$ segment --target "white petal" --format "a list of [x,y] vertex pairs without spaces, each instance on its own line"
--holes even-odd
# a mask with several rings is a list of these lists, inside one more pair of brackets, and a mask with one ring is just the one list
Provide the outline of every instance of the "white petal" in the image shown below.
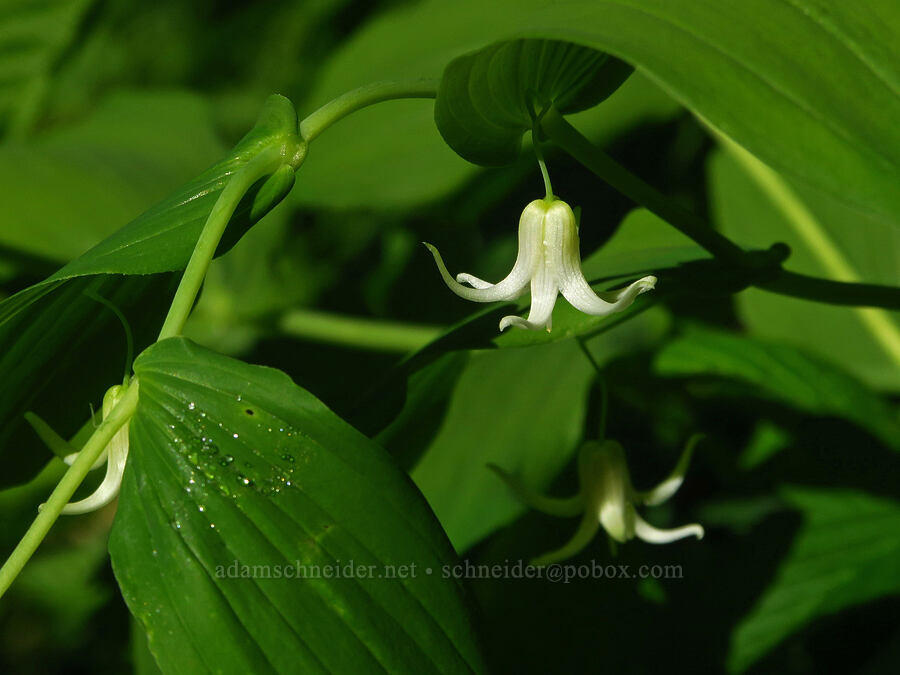
[[580,493],[570,498],[554,498],[543,496],[529,488],[517,478],[509,474],[494,464],[487,464],[489,468],[499,475],[502,480],[506,483],[520,501],[532,508],[550,515],[565,517],[573,517],[584,510],[584,501]]
[[[478,302],[489,302],[515,299],[523,293],[542,254],[542,234],[545,205],[540,199],[527,205],[520,218],[518,230],[518,247],[517,258],[511,271],[505,278],[496,284],[492,284],[467,273],[460,273],[454,281],[448,271],[437,249],[430,244],[423,242],[432,254],[444,281],[453,292],[466,299]],[[475,288],[463,287],[462,282],[468,283]]]
[[636,500],[651,506],[659,504],[670,498],[681,486],[695,446],[704,437],[700,434],[696,434],[690,438],[684,450],[675,467],[667,478],[653,489],[636,493]]
[[581,267],[580,246],[575,217],[568,205],[558,200],[547,214],[545,232],[549,235],[551,230],[555,230],[554,240],[559,243],[549,248],[548,253],[556,270],[560,292],[576,309],[588,314],[602,316],[624,309],[629,306],[637,295],[652,289],[658,280],[653,276],[647,276],[618,291],[596,294],[585,279]]
[[[105,447],[90,469],[92,471],[101,467],[107,461],[107,450]],[[77,458],[80,451],[66,455],[63,460],[67,465],[71,466]]]
[[611,303],[617,303],[619,306],[614,311],[620,311],[630,305],[637,296],[643,293],[654,289],[658,279],[654,275],[649,275],[634,282],[625,288],[614,291],[602,292],[596,293],[597,297],[606,302]]
[[591,541],[599,528],[599,523],[592,513],[586,512],[580,523],[578,528],[569,542],[559,549],[545,554],[533,560],[531,564],[537,566],[541,566],[551,564],[572,557],[582,551]]
[[497,284],[491,284],[466,274],[460,274],[458,278],[463,281],[474,279],[476,283],[472,284],[475,288],[464,286],[452,277],[446,267],[436,247],[426,242],[423,242],[433,256],[443,280],[450,290],[464,299],[477,302],[490,302],[515,299],[524,291],[530,277],[530,270],[526,269],[524,262],[518,259],[513,269],[507,277]]
[[456,278],[457,282],[462,283],[466,283],[477,289],[485,289],[494,287],[496,285],[486,281],[485,281],[473,275],[465,273],[459,273]]
[[641,539],[649,543],[663,544],[668,543],[690,536],[696,536],[698,540],[704,537],[704,530],[702,526],[698,524],[693,524],[668,530],[663,530],[655,528],[642,519],[638,514],[635,518],[635,535]]
[[558,292],[555,275],[549,265],[544,260],[544,264],[539,265],[531,282],[531,306],[527,320],[515,315],[506,316],[501,319],[499,327],[501,331],[511,325],[531,330],[538,330],[545,328],[550,333],[552,326],[552,313],[556,300]]
[[635,511],[631,499],[632,489],[623,449],[620,443],[608,439],[602,442],[590,441],[583,445],[579,454],[579,481],[595,516],[600,522],[611,538],[619,542],[625,542],[634,536]]
[[579,268],[561,279],[561,285],[560,290],[564,297],[577,309],[587,314],[599,316],[603,316],[623,310],[632,304],[635,298],[639,295],[654,288],[657,280],[655,276],[648,276],[638,280],[627,287],[614,292],[595,294],[585,279]]
[[531,281],[531,305],[527,321],[517,316],[505,316],[500,323],[500,331],[511,325],[531,330],[539,330],[544,327],[549,333],[552,328],[552,313],[558,294],[558,271],[554,263],[553,251],[560,247],[564,229],[558,226],[560,205],[564,206],[566,211],[571,215],[571,211],[564,202],[556,201],[548,208],[545,202],[532,202],[529,207],[535,204],[541,204],[540,210],[547,209],[543,219],[542,233],[539,239],[539,253]]
[[61,512],[68,515],[74,515],[81,514],[96,510],[111,503],[117,496],[119,492],[128,452],[128,424],[125,424],[113,437],[103,452],[108,455],[107,471],[103,481],[91,495],[82,500],[67,504]]

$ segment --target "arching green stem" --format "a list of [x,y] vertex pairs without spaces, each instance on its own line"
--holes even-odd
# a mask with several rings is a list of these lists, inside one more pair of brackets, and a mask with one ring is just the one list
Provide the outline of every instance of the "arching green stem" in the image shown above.
[[63,476],[51,494],[47,502],[12,553],[0,569],[0,598],[4,594],[38,547],[97,459],[118,430],[134,415],[138,400],[138,380],[134,379],[128,388],[124,396],[86,442],[75,461]]
[[442,327],[355,317],[302,308],[290,310],[280,318],[279,327],[286,334],[302,338],[333,344],[346,345],[362,349],[377,351],[406,353],[418,350],[438,337],[443,331]]
[[[158,338],[160,340],[180,335],[202,284],[213,256],[228,223],[241,199],[255,182],[269,175],[288,161],[279,147],[273,146],[261,151],[232,176],[217,200],[204,226],[186,269]],[[299,133],[302,140],[308,144],[334,123],[353,112],[373,104],[395,99],[414,98],[435,98],[437,91],[437,80],[415,80],[410,81],[374,83],[348,92],[327,103],[300,122]],[[295,170],[300,167],[291,162]]]
[[159,335],[158,341],[180,335],[186,322],[220,240],[230,219],[242,198],[254,183],[274,172],[284,162],[280,147],[272,146],[265,149],[251,159],[230,178],[213,207],[202,230],[184,273]]
[[330,101],[304,119],[299,126],[300,137],[310,143],[326,129],[344,117],[355,111],[373,104],[390,100],[414,98],[435,98],[437,94],[438,81],[430,79],[393,82],[392,81],[375,83],[352,90]]

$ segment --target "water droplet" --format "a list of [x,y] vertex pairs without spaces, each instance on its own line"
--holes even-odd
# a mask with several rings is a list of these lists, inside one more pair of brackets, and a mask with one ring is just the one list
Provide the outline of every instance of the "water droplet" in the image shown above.
[[215,529],[216,525],[214,523],[210,523],[210,527],[211,529]]
[[172,523],[172,524],[175,529],[181,529],[181,522],[178,520],[177,520]]
[[233,433],[233,438],[237,439],[239,438],[239,434],[237,433]]
[[283,460],[288,462],[293,463],[295,462],[295,458],[290,454],[286,453],[281,456]]
[[194,410],[196,406],[195,402],[189,402],[188,407],[189,410]]
[[236,398],[238,402],[242,401],[242,395],[238,394]]
[[203,512],[205,511],[205,507],[202,505],[198,505],[198,510],[199,512]]
[[233,456],[229,455],[225,455],[222,459],[220,463],[222,466],[226,466],[230,465],[233,461],[234,460]]
[[238,475],[238,478],[239,482],[246,486],[251,486],[254,484],[253,483],[252,479],[242,475]]

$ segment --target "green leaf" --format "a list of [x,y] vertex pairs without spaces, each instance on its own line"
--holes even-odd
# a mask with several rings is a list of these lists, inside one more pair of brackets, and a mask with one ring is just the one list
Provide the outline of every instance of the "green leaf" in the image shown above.
[[[454,561],[452,550],[425,502],[387,455],[278,370],[248,365],[210,352],[178,337],[156,344],[134,363],[140,389],[139,407],[131,423],[129,456],[110,544],[113,567],[128,606],[147,630],[151,650],[164,673],[245,672],[469,672],[482,670],[459,582],[442,576],[442,567]],[[365,566],[373,577],[347,573],[346,565]]]
[[81,123],[55,131],[28,142],[8,143],[0,147],[0,182],[4,187],[4,226],[0,231],[0,245],[59,262],[73,259],[136,216],[151,204],[199,173],[225,152],[212,130],[211,118],[205,102],[197,96],[179,92],[119,93],[103,101],[94,112]]
[[788,488],[783,491],[787,502],[803,513],[804,522],[774,580],[749,615],[742,620],[733,634],[728,663],[731,672],[743,671],[787,637],[814,619],[884,595],[900,593],[900,567],[897,562],[900,551],[900,503],[856,492],[816,490],[805,488]]
[[381,446],[388,450],[403,467],[410,469],[431,443],[443,420],[446,409],[458,382],[470,358],[470,353],[466,351],[446,353],[427,366],[413,373],[408,380],[401,409],[391,423],[378,433],[375,439]]
[[525,482],[544,489],[571,458],[581,437],[586,408],[586,395],[594,370],[573,340],[529,349],[475,352],[458,382],[442,425],[426,452],[412,471],[411,476],[428,500],[458,552],[462,552],[501,526],[511,521],[525,509],[485,465],[493,462],[512,472],[520,472]]
[[[788,244],[792,252],[784,267],[789,270],[825,278],[836,278],[833,259],[827,252],[833,249],[854,275],[865,282],[897,286],[900,282],[900,232],[888,222],[861,214],[823,194],[792,186],[813,218],[803,223],[784,214],[728,153],[715,154],[709,165],[714,218],[726,235],[743,246],[763,249],[778,240]],[[881,342],[874,338],[865,318],[872,311],[811,302],[754,289],[748,289],[735,298],[742,321],[757,336],[791,343],[832,360],[840,360],[848,370],[870,385],[881,389],[900,390],[900,368]],[[900,325],[890,313],[883,312],[886,322],[895,324],[900,334]]]
[[0,5],[0,132],[9,132],[19,135],[27,131],[44,97],[50,76],[63,52],[76,36],[83,18],[93,4],[93,0],[1,0]]
[[895,46],[900,40],[900,5],[890,0],[861,3],[836,3],[823,0],[722,0],[718,2],[675,3],[664,0],[593,0],[503,0],[486,4],[483,0],[459,0],[453,3],[427,2],[407,6],[369,25],[330,67],[347,69],[357,84],[377,79],[434,76],[457,55],[500,41],[524,38],[564,40],[607,52],[635,66],[708,123],[722,131],[784,175],[823,190],[838,199],[887,216],[896,226],[900,220],[900,129],[900,73]]
[[[296,140],[297,128],[296,114],[290,100],[273,94],[267,101],[254,128],[231,150],[227,157],[212,166],[168,197],[67,265],[47,280],[51,281],[93,274],[146,274],[184,269],[209,213],[230,176],[264,148],[284,146]],[[284,197],[293,185],[293,171],[278,173],[257,183],[239,204],[217,253],[221,254],[228,250],[252,224],[261,218]]]
[[787,404],[814,415],[833,415],[849,420],[878,437],[890,448],[900,449],[900,422],[892,409],[884,400],[842,369],[788,345],[749,338],[696,326],[685,332],[684,336],[668,342],[658,353],[654,366],[657,374],[668,377],[694,377],[701,376],[735,378],[751,385],[758,395]]
[[518,158],[523,134],[531,128],[542,111],[552,105],[564,113],[577,112],[592,107],[612,94],[631,73],[632,67],[602,52],[560,41],[518,40],[493,45],[458,58],[448,64],[441,78],[435,105],[435,122],[444,140],[461,156],[471,162],[484,165],[502,165],[512,163]]

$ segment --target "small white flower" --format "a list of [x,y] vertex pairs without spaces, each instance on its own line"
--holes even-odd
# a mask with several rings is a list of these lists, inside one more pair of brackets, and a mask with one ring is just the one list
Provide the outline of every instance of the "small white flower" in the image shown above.
[[489,465],[510,487],[521,501],[535,509],[551,515],[569,518],[583,512],[582,521],[570,541],[561,548],[543,555],[533,561],[534,565],[545,565],[574,556],[586,547],[596,534],[601,525],[612,539],[623,543],[635,537],[650,543],[665,544],[690,536],[703,537],[705,531],[698,523],[667,530],[657,529],[642,519],[635,509],[635,504],[657,505],[669,499],[681,487],[695,444],[702,436],[693,436],[669,477],[653,489],[646,491],[636,491],[632,485],[621,444],[611,440],[587,442],[581,449],[578,460],[579,491],[575,496],[565,499],[547,497],[536,494],[516,479],[494,465]]
[[[129,446],[129,425],[127,421],[114,435],[91,468],[93,470],[102,466],[105,462],[107,467],[104,479],[95,491],[85,499],[67,504],[62,510],[62,514],[77,515],[97,510],[109,504],[118,496],[126,462]],[[102,406],[102,416],[105,420],[126,391],[126,387],[122,385],[113,385],[104,395]],[[63,458],[68,465],[72,465],[80,453],[74,452]]]
[[511,325],[534,330],[545,328],[549,332],[552,326],[552,311],[559,292],[577,309],[588,314],[602,316],[628,308],[638,295],[654,288],[657,278],[649,275],[620,290],[598,294],[593,291],[582,273],[577,226],[574,214],[568,204],[558,199],[548,200],[534,200],[526,206],[520,219],[518,237],[518,256],[510,274],[496,285],[462,272],[454,281],[448,271],[437,249],[429,243],[424,244],[431,251],[443,279],[449,288],[460,297],[477,302],[488,302],[513,300],[523,294],[530,281],[531,305],[527,320],[515,315],[503,317],[499,325],[501,331]]

